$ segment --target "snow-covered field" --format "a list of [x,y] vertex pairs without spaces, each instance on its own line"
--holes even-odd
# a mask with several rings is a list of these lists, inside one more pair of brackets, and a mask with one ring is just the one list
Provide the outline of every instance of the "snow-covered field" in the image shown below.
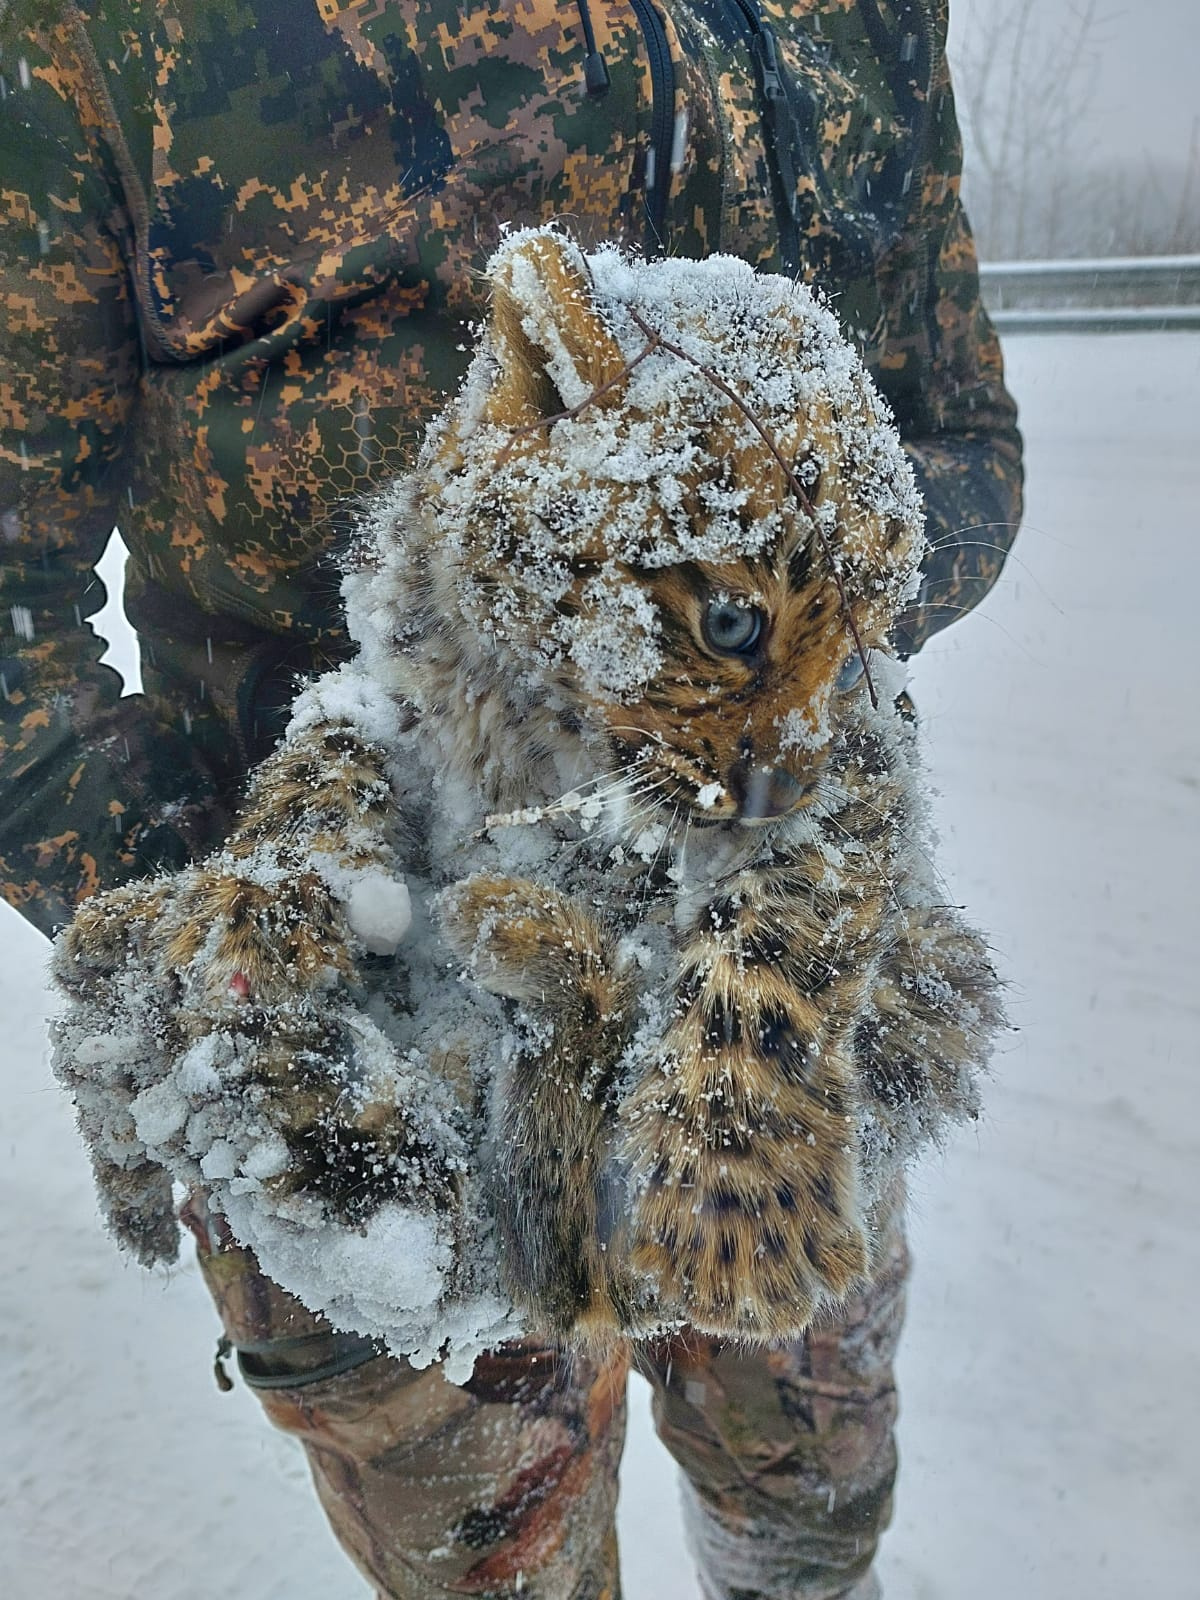
[[[896,1518],[880,1563],[889,1600],[1196,1600],[1200,1569],[1200,1247],[1193,1184],[1200,1175],[1198,936],[1200,745],[1194,637],[1200,579],[1200,337],[1013,339],[1008,361],[1028,437],[1029,518],[1001,588],[984,610],[933,643],[914,668],[915,687],[942,801],[943,865],[956,894],[995,936],[1020,1029],[998,1062],[985,1123],[913,1182],[916,1268],[902,1365],[902,1466]],[[0,969],[0,1592],[9,1600],[359,1600],[366,1592],[323,1527],[297,1446],[270,1431],[244,1388],[221,1396],[210,1375],[216,1318],[191,1264],[163,1279],[123,1263],[98,1229],[84,1157],[44,1061],[43,942],[4,912]],[[620,1510],[627,1600],[697,1600],[679,1527],[671,1465],[652,1438],[644,1389],[636,1383]]]

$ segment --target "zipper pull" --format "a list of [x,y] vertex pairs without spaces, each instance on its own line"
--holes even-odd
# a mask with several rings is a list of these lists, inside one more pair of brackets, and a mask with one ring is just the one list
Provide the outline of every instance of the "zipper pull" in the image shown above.
[[597,97],[607,92],[611,82],[605,58],[597,46],[588,0],[578,0],[577,7],[583,32],[586,53],[584,63],[584,81],[587,94],[591,97]]
[[753,35],[751,42],[751,52],[756,64],[759,75],[761,92],[766,99],[772,102],[786,98],[779,69],[776,42],[773,34],[764,21],[760,22],[758,31]]
[[586,55],[584,66],[584,81],[588,96],[597,97],[607,92],[610,86],[610,78],[605,59],[599,50]]
[[780,70],[775,36],[764,21],[751,40],[751,53],[759,79],[759,85],[776,159],[784,202],[793,222],[798,216],[799,201],[793,143],[798,136],[798,131]]

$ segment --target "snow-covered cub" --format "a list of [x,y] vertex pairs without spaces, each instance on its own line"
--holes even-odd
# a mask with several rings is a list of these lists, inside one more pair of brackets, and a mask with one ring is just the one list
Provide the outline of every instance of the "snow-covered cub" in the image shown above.
[[339,1325],[383,1336],[396,1351],[466,1372],[474,1351],[525,1328],[592,1345],[679,1324],[756,1341],[792,1336],[871,1275],[875,1219],[917,1145],[973,1106],[972,1078],[998,1025],[996,982],[980,939],[948,907],[931,873],[918,773],[887,640],[924,552],[919,498],[887,411],[830,313],[803,287],[724,258],[640,264],[610,249],[587,258],[559,232],[516,233],[491,260],[492,314],[462,394],[426,438],[417,466],[375,505],[344,583],[357,659],[304,691],[283,744],[254,774],[245,808],[224,850],[172,878],[138,882],[88,901],[57,947],[56,973],[73,1001],[57,1028],[57,1070],[72,1087],[112,1228],[147,1262],[177,1250],[171,1180],[203,1186],[272,1276]]

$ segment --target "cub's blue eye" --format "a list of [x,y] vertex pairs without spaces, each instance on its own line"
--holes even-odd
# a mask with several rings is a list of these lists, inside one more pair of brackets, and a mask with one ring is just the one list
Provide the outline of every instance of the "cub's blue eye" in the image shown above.
[[863,676],[864,668],[864,662],[859,653],[855,652],[844,664],[839,674],[835,687],[838,693],[846,692],[855,686]]
[[715,601],[708,606],[702,618],[702,632],[706,644],[715,651],[732,654],[748,654],[760,639],[764,621],[763,614],[758,608],[727,600]]

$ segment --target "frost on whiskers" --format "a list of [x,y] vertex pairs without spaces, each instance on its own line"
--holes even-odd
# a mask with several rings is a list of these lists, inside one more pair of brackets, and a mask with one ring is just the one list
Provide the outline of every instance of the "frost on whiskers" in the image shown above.
[[[175,1251],[171,1182],[204,1187],[270,1276],[335,1322],[464,1377],[476,1352],[527,1328],[582,1347],[684,1324],[745,1339],[793,1335],[870,1272],[875,1209],[914,1150],[974,1108],[974,1079],[998,1024],[995,981],[981,940],[956,916],[927,864],[930,842],[912,736],[893,708],[903,675],[886,657],[888,631],[916,580],[924,539],[914,481],[887,412],[828,309],[802,287],[726,259],[645,265],[606,249],[586,258],[558,232],[514,234],[491,263],[496,304],[461,395],[429,433],[415,470],[382,495],[365,522],[343,586],[358,658],[304,691],[280,749],[260,768],[228,846],[198,867],[90,901],[56,953],[58,980],[74,1002],[56,1025],[56,1069],[73,1090],[113,1229],[146,1260]],[[704,649],[702,603],[736,601],[773,614],[754,668]],[[839,685],[858,644],[873,650],[876,696]]]

